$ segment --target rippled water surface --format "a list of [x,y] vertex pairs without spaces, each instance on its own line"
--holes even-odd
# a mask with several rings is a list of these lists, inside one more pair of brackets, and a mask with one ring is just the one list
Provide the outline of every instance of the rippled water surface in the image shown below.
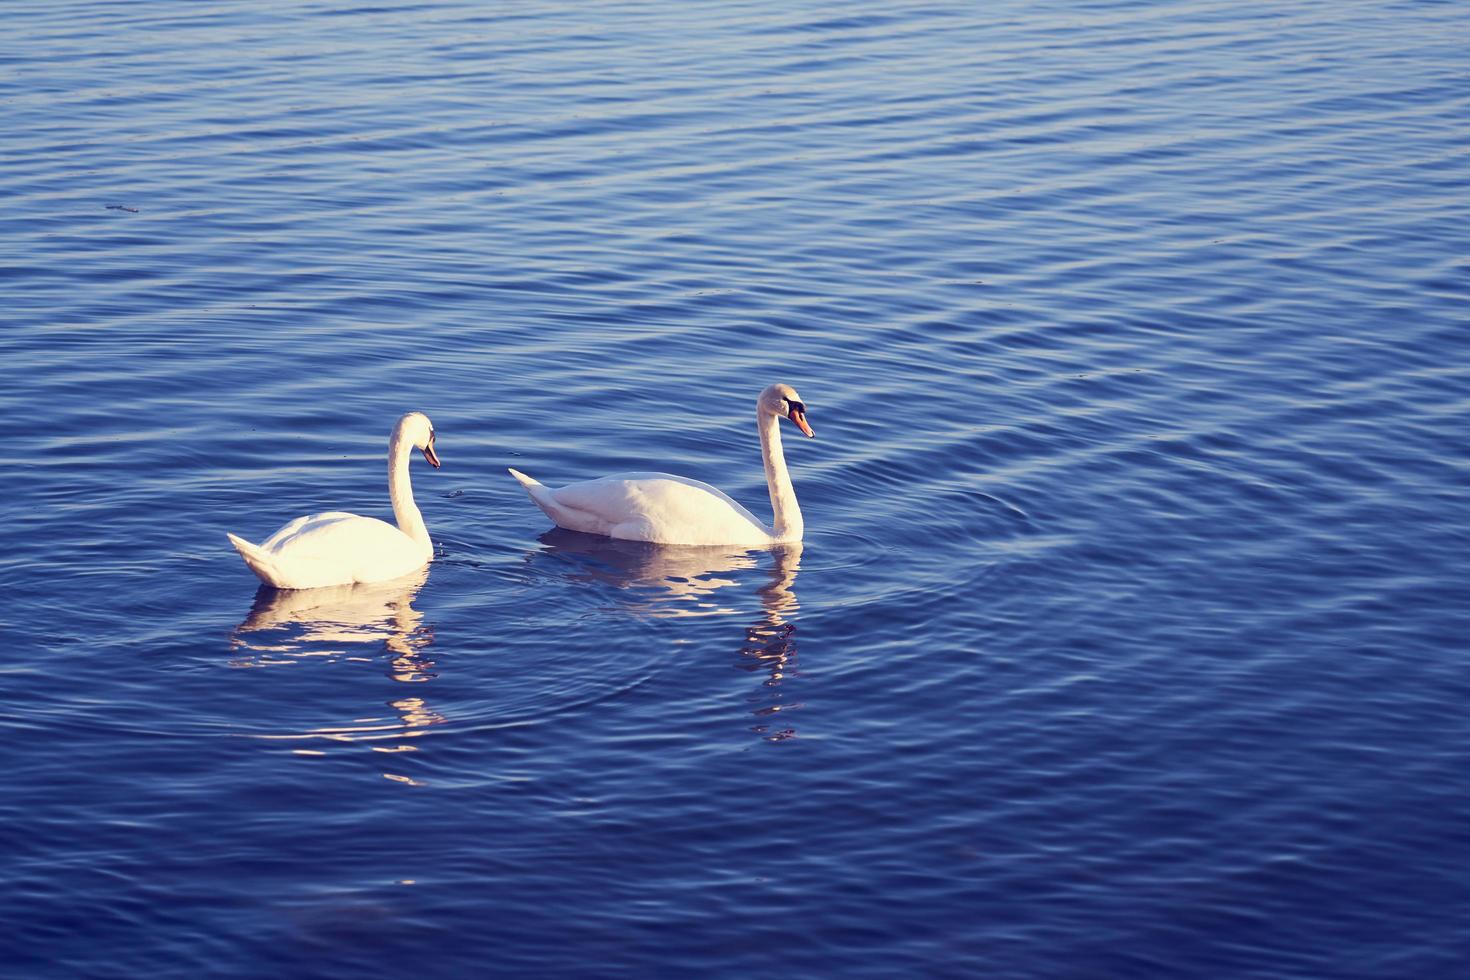
[[[1463,977],[1470,974],[1470,728],[1469,536],[1470,6],[1436,2],[622,3],[32,2],[6,4],[0,77],[5,464],[3,606],[0,954],[14,976]],[[780,379],[804,396],[817,438],[785,442],[808,530],[804,544],[768,551],[657,548],[556,531],[504,472],[512,465],[554,484],[626,470],[667,470],[711,482],[768,515],[752,409],[757,391]],[[388,517],[383,457],[392,420],[411,408],[433,417],[443,469],[412,468],[437,555],[425,577],[303,594],[260,592],[224,532],[259,540],[294,515],[335,508]]]

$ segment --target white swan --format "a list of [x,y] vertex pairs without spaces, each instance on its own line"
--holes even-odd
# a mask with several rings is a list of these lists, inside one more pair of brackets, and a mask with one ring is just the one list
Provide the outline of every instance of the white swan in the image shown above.
[[332,512],[295,518],[257,546],[233,534],[226,535],[250,568],[264,583],[279,589],[301,589],[384,581],[407,575],[425,566],[432,557],[432,544],[420,512],[413,499],[408,466],[412,449],[419,449],[436,470],[441,465],[434,448],[435,433],[428,417],[415,411],[399,418],[389,440],[389,490],[397,527],[380,520],[342,512]]
[[621,539],[679,545],[727,545],[764,546],[801,540],[804,526],[781,447],[779,418],[789,418],[808,438],[814,434],[805,417],[806,407],[792,387],[775,383],[761,392],[757,402],[757,420],[769,492],[774,520],[770,528],[720,490],[699,481],[661,473],[627,473],[550,489],[515,469],[509,470],[543,511],[560,527]]

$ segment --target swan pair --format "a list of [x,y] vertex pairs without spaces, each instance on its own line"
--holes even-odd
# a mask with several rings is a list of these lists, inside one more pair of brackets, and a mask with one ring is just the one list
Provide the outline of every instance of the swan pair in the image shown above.
[[[514,469],[508,470],[541,509],[560,527],[620,539],[672,545],[730,545],[756,547],[799,541],[805,528],[782,451],[778,420],[787,418],[809,437],[813,436],[802,400],[790,385],[772,384],[757,399],[757,422],[774,521],[769,527],[722,491],[700,481],[659,473],[627,473],[550,488]],[[429,418],[417,411],[400,417],[389,440],[389,492],[397,525],[340,511],[296,518],[257,546],[233,534],[227,535],[248,566],[264,583],[279,589],[302,589],[383,581],[405,576],[425,566],[432,558],[432,544],[411,490],[408,461],[416,448],[436,470],[441,465],[434,448],[435,433]]]

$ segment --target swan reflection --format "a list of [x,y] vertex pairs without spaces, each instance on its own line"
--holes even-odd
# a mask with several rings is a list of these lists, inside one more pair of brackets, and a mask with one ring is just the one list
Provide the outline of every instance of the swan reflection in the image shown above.
[[[401,683],[426,683],[437,676],[425,650],[433,643],[433,629],[423,623],[423,614],[411,605],[428,576],[428,569],[388,582],[279,592],[262,585],[249,612],[231,635],[234,668],[270,667],[298,663],[307,658],[369,662],[377,660],[375,647],[389,655],[387,677]],[[419,735],[422,729],[445,720],[419,696],[404,696],[388,702],[397,717],[360,717],[342,725],[318,727],[302,733],[260,736],[275,739],[326,739],[336,741],[380,740]],[[412,751],[407,745],[377,749],[381,751]]]
[[620,610],[656,618],[717,617],[750,614],[752,594],[759,608],[756,618],[745,626],[738,648],[739,668],[764,675],[760,689],[748,698],[759,721],[752,729],[771,742],[793,737],[796,731],[774,716],[802,706],[787,699],[781,684],[797,673],[795,619],[800,605],[793,587],[799,570],[803,544],[796,542],[755,551],[718,547],[671,546],[620,540],[555,527],[540,536],[543,555],[561,562],[567,581],[604,584],[620,591]]
[[783,727],[787,718],[775,719],[778,713],[801,707],[801,703],[786,701],[781,683],[787,676],[797,674],[797,653],[794,618],[799,604],[792,588],[799,568],[802,546],[799,542],[776,549],[769,580],[757,589],[763,613],[762,618],[746,628],[746,642],[741,648],[742,668],[754,672],[765,672],[768,676],[762,683],[763,695],[751,698],[760,705],[752,711],[763,722],[752,729],[770,742],[795,737],[795,728]]

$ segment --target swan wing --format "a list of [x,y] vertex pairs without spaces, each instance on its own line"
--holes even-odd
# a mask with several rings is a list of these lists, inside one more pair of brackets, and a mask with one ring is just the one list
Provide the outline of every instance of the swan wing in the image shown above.
[[625,473],[572,484],[548,492],[559,513],[548,512],[561,526],[623,539],[687,545],[767,544],[773,535],[756,517],[722,491],[699,481],[663,473]]
[[327,512],[299,517],[287,523],[259,544],[259,547],[268,552],[277,553],[297,540],[324,540],[316,536],[330,532],[332,525],[342,521],[371,520],[348,512]]
[[297,518],[284,526],[264,541],[259,548],[275,566],[278,580],[269,583],[281,588],[312,588],[329,585],[384,581],[406,575],[428,562],[433,550],[414,541],[396,527],[380,520],[344,512],[330,512]]

